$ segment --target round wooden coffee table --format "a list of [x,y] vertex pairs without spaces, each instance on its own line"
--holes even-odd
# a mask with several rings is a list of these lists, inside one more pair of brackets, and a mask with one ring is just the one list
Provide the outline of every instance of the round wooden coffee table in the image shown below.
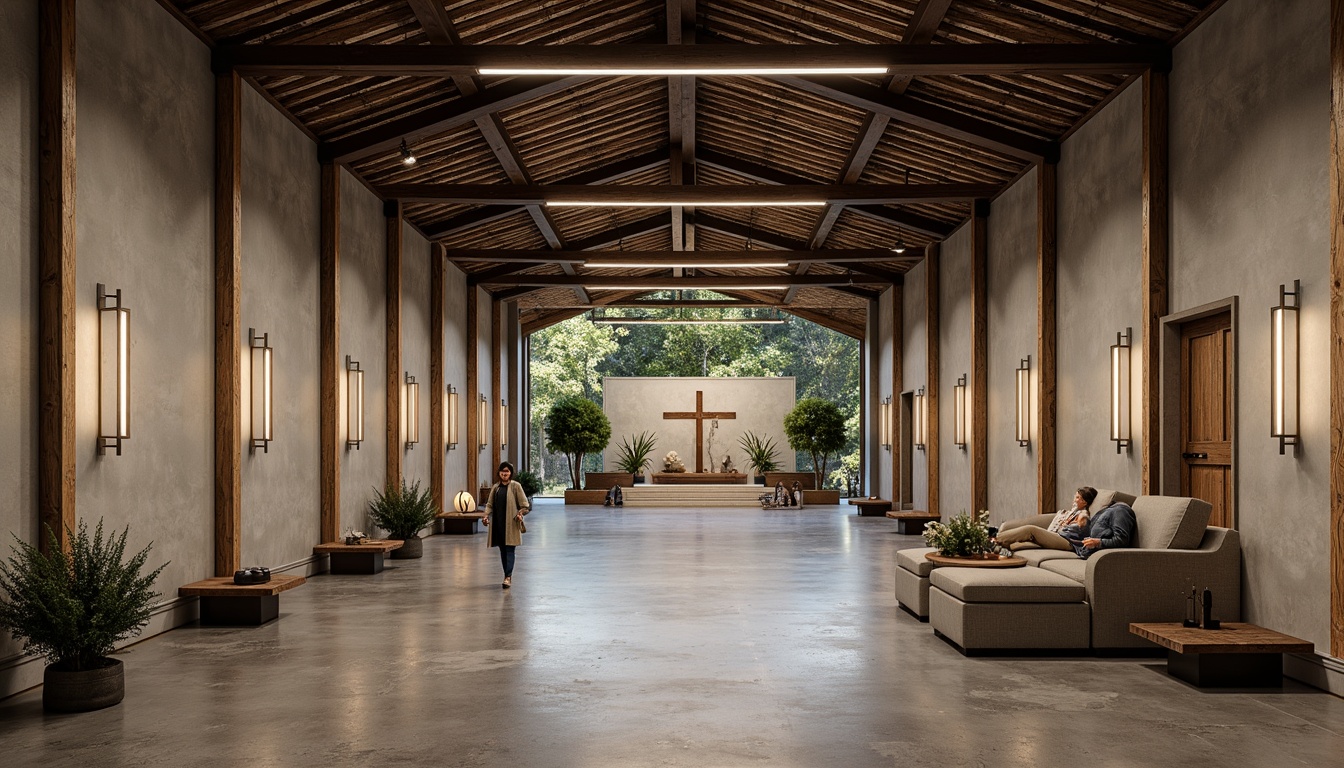
[[1010,557],[996,556],[992,558],[982,557],[960,557],[942,556],[933,552],[925,553],[925,558],[936,565],[958,567],[997,568],[1008,568],[1025,566],[1027,562],[1025,558],[1014,556]]

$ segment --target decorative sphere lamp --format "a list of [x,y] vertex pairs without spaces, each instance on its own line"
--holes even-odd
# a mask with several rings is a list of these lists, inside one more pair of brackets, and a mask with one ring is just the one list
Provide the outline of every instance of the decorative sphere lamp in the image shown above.
[[477,505],[475,499],[470,492],[464,490],[458,493],[454,498],[454,508],[458,513],[463,514],[474,511]]

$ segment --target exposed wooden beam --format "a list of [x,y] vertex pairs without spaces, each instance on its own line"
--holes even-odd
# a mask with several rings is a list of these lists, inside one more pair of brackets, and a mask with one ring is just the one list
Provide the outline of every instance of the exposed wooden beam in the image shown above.
[[1037,167],[1037,290],[1036,413],[1035,446],[1037,477],[1037,511],[1041,514],[1052,513],[1057,507],[1057,458],[1056,423],[1057,364],[1057,321],[1058,313],[1057,278],[1058,266],[1057,243],[1057,165],[1046,163]]
[[320,542],[335,541],[339,535],[340,521],[340,441],[339,437],[340,397],[339,362],[340,340],[340,168],[330,163],[323,163],[320,172],[319,354],[320,446]]
[[1143,76],[1142,199],[1143,213],[1142,274],[1143,308],[1140,440],[1142,493],[1157,493],[1160,486],[1160,356],[1161,318],[1168,313],[1168,272],[1170,243],[1169,196],[1169,77],[1165,72],[1151,71]]
[[714,186],[634,185],[583,186],[569,185],[437,184],[399,184],[378,186],[375,190],[380,196],[405,202],[428,203],[539,205],[590,202],[598,207],[633,203],[653,206],[670,205],[691,200],[705,204],[790,204],[825,202],[865,205],[962,202],[990,197],[999,191],[998,184],[937,183],[933,184],[909,184],[718,185]]
[[567,263],[594,268],[606,268],[620,263],[643,262],[650,263],[667,262],[694,268],[702,268],[712,264],[730,261],[735,263],[822,262],[834,263],[919,261],[923,256],[913,249],[905,255],[899,255],[886,248],[867,249],[785,250],[738,250],[683,252],[672,250],[619,252],[601,251],[489,249],[455,250],[449,252],[450,260],[456,262],[505,262],[510,269],[516,264],[519,270],[542,264]]
[[939,397],[941,356],[940,333],[941,250],[939,243],[931,243],[925,249],[926,279],[925,303],[926,385],[926,419],[925,453],[927,465],[927,511],[934,515],[940,514],[940,436]]
[[430,46],[374,44],[332,45],[251,45],[216,47],[211,60],[216,73],[232,70],[248,76],[444,76],[481,74],[480,69],[619,70],[646,71],[798,68],[801,61],[809,68],[886,67],[889,74],[926,75],[997,75],[1063,73],[1138,73],[1151,68],[1169,68],[1172,53],[1166,46],[1095,43],[1034,44],[1000,43],[943,45],[839,44],[717,44],[711,47],[643,43],[610,45],[486,45]]
[[1344,659],[1344,387],[1339,386],[1344,380],[1344,0],[1331,0],[1331,66],[1330,177],[1331,233],[1329,318],[1330,332],[1330,413],[1329,484],[1331,537],[1330,542],[1331,616],[1330,628],[1331,656]]
[[956,225],[931,218],[905,210],[881,206],[848,206],[847,209],[861,216],[894,224],[906,230],[940,240],[945,239],[956,229]]
[[439,45],[457,45],[461,42],[456,33],[454,25],[441,0],[406,0],[430,42]]
[[[730,220],[720,218],[706,212],[698,216],[698,225],[705,229],[746,239],[750,237],[757,243],[785,252],[810,252],[806,243],[786,237],[770,231],[752,227]],[[766,250],[763,254],[774,258],[774,251]],[[748,251],[747,253],[760,254],[762,251]]]
[[862,342],[866,331],[863,326],[846,323],[836,318],[819,311],[811,309],[789,307],[781,310],[787,313],[817,324]]
[[476,273],[467,274],[467,285],[472,286],[490,282],[494,279],[514,274],[535,267],[537,263],[520,261],[506,261],[496,266]]
[[[901,43],[907,45],[922,45],[931,43],[953,0],[921,0],[912,13],[912,17],[902,36]],[[913,78],[910,74],[901,73],[892,77],[887,84],[887,90],[898,96],[904,94]]]
[[497,286],[562,286],[581,285],[600,290],[672,290],[715,289],[725,287],[742,286],[741,290],[766,290],[770,286],[784,286],[795,285],[815,287],[834,287],[856,285],[888,285],[893,281],[886,278],[861,275],[790,275],[737,277],[727,276],[667,277],[560,275],[512,275],[495,279],[489,284]]
[[446,260],[442,247],[432,244],[431,252],[429,324],[430,416],[430,487],[431,499],[436,510],[446,511],[445,447],[447,443],[445,431],[445,371],[444,367],[445,341],[445,280]]
[[586,251],[607,248],[624,240],[664,229],[670,225],[670,213],[664,210],[641,219],[569,243],[569,251]]
[[241,228],[242,86],[240,78],[233,74],[223,74],[215,77],[214,295],[214,575],[230,576],[241,567],[241,354],[240,310],[242,233]]
[[390,202],[385,205],[386,280],[385,375],[386,405],[385,434],[386,447],[385,486],[399,487],[402,480],[402,448],[400,426],[402,382],[401,346],[402,262],[402,233],[403,211],[400,203]]
[[[673,76],[668,79],[669,170],[671,183],[695,185],[696,180],[696,78],[692,76]],[[669,46],[694,45],[696,32],[696,0],[665,0],[667,42]],[[693,208],[678,206],[671,208],[673,250],[695,251],[695,213]]]

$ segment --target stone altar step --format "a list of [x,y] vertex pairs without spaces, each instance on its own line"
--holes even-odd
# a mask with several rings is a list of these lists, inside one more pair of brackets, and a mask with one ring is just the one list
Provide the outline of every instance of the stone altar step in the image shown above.
[[767,491],[763,486],[743,484],[735,485],[650,485],[635,486],[623,489],[624,507],[759,507],[759,496]]

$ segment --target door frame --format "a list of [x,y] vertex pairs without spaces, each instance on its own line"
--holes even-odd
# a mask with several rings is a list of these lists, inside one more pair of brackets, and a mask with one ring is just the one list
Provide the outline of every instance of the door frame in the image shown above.
[[1187,324],[1226,311],[1230,316],[1230,344],[1232,381],[1230,385],[1231,409],[1233,420],[1231,427],[1231,508],[1229,512],[1234,529],[1239,526],[1239,437],[1241,432],[1239,413],[1239,367],[1240,363],[1239,296],[1234,296],[1161,317],[1160,376],[1160,447],[1158,488],[1162,494],[1175,496],[1180,494],[1180,444],[1181,426],[1179,422],[1181,386],[1181,330]]

